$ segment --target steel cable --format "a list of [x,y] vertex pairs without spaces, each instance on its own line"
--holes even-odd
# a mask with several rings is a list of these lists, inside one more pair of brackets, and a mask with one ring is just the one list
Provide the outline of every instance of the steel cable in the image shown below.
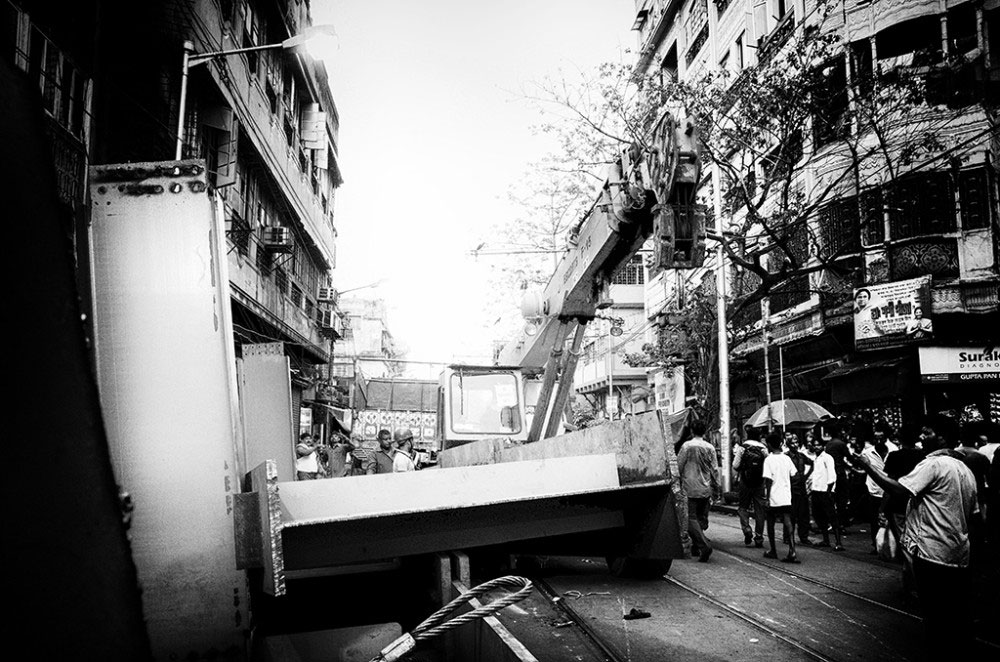
[[[525,578],[516,576],[504,576],[481,584],[462,594],[444,606],[422,622],[410,633],[405,634],[394,641],[382,650],[371,662],[391,662],[402,659],[412,651],[418,641],[425,641],[475,620],[490,616],[509,606],[526,598],[534,590],[531,581]],[[485,605],[446,621],[449,614],[459,606],[492,590],[500,587],[517,588],[516,592],[507,594]]]

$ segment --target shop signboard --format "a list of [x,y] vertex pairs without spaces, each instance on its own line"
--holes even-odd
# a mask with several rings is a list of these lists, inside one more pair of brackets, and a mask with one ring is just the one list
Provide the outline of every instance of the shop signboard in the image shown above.
[[923,383],[968,383],[973,384],[1000,383],[1000,348],[992,347],[947,347],[931,346],[918,348],[921,376]]
[[868,286],[854,289],[854,315],[855,347],[859,350],[868,350],[907,345],[932,338],[934,334],[930,311],[930,275],[917,278]]

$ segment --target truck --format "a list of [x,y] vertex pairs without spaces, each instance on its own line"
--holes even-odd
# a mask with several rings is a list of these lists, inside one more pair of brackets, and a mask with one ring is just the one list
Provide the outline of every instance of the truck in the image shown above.
[[427,380],[389,377],[363,379],[363,385],[358,386],[359,399],[363,399],[362,406],[355,409],[352,434],[359,438],[365,446],[374,449],[378,448],[377,434],[381,430],[387,430],[392,433],[399,429],[409,429],[414,436],[414,450],[418,453],[421,466],[430,466],[437,463],[437,456],[441,448],[438,420],[439,411],[438,380]]
[[[87,239],[91,256],[96,385],[78,398],[89,417],[88,474],[72,477],[83,487],[96,474],[97,489],[72,493],[65,525],[96,544],[93,567],[115,580],[111,586],[89,583],[88,590],[102,589],[110,599],[63,601],[57,620],[71,623],[76,645],[104,649],[106,659],[181,658],[275,659],[300,636],[333,632],[330,647],[389,642],[416,621],[416,596],[436,595],[438,605],[460,586],[441,554],[489,549],[511,554],[558,553],[604,556],[614,572],[650,576],[668,571],[671,560],[682,556],[686,518],[673,448],[684,427],[684,416],[653,412],[563,434],[563,412],[585,327],[608,303],[610,276],[652,236],[662,254],[697,255],[697,241],[684,225],[698,180],[697,140],[691,125],[665,115],[653,146],[631,144],[618,156],[594,205],[574,230],[570,247],[545,290],[524,306],[535,331],[506,348],[500,366],[447,366],[438,383],[439,463],[429,471],[308,481],[295,481],[287,360],[273,342],[234,351],[225,212],[207,183],[205,163],[197,159],[95,166],[90,171],[91,225]],[[86,578],[71,563],[37,574],[35,601],[59,602],[59,585],[82,586]],[[43,536],[36,546],[25,537],[18,546],[38,556],[64,547]],[[74,366],[86,375],[90,360],[81,349]],[[97,521],[107,535],[97,540],[85,523]],[[73,317],[61,311],[51,318],[63,325]],[[69,495],[70,475],[55,493]],[[79,348],[92,340],[79,332]],[[81,549],[58,559],[81,558]]]

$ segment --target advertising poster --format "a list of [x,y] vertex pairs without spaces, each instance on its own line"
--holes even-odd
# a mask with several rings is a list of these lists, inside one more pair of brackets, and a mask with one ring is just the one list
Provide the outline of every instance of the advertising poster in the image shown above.
[[934,337],[933,324],[930,315],[930,275],[903,281],[871,285],[854,290],[854,314],[855,346],[858,351],[900,346],[930,339]]
[[685,405],[684,366],[678,366],[662,370],[654,375],[654,388],[656,408],[670,414],[681,411]]

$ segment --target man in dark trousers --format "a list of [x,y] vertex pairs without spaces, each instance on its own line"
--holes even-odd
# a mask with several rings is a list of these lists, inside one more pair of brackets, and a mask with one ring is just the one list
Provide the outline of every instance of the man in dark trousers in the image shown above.
[[877,468],[864,456],[851,455],[847,461],[863,470],[887,492],[911,499],[901,543],[905,554],[911,559],[916,586],[920,602],[928,648],[928,660],[947,659],[970,650],[974,641],[972,626],[973,618],[969,597],[970,529],[979,513],[975,478],[954,448],[957,441],[957,424],[947,417],[933,416],[926,421],[922,429],[922,443],[927,455],[910,473],[896,481]]
[[[755,436],[757,430],[747,429],[748,438],[741,444],[735,447],[732,466],[738,480],[738,515],[746,546],[754,545],[762,549],[766,510],[763,481],[763,464],[768,452],[766,448]],[[751,513],[754,520],[754,527],[750,525]]]
[[698,553],[700,562],[707,562],[712,552],[712,548],[704,533],[708,526],[708,518],[711,499],[719,494],[720,486],[717,457],[714,446],[703,439],[706,427],[702,420],[694,419],[689,426],[692,438],[683,444],[677,458],[678,467],[684,492],[688,499],[688,528],[692,541],[692,553]]
[[825,451],[833,458],[837,481],[836,482],[834,497],[838,525],[842,534],[850,522],[848,509],[850,489],[848,477],[848,469],[845,459],[849,451],[848,444],[843,440],[844,427],[842,422],[838,420],[822,422],[822,433],[825,444]]
[[795,433],[786,433],[785,441],[787,448],[786,453],[796,467],[796,474],[791,478],[792,514],[800,544],[809,546],[813,542],[809,539],[810,525],[810,517],[809,498],[807,490],[807,480],[813,469],[814,462],[801,451],[799,439]]

